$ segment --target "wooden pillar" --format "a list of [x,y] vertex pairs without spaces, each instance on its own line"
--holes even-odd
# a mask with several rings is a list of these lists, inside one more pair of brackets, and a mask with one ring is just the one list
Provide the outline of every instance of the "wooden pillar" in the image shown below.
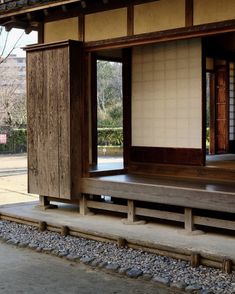
[[79,206],[80,208],[80,214],[84,216],[87,214],[88,214],[89,210],[89,208],[87,206],[87,197],[84,193],[83,195],[82,193]]
[[49,201],[47,196],[44,196],[40,195],[39,197],[40,205],[44,207],[46,207],[50,205],[50,201]]
[[128,214],[127,218],[128,222],[135,222],[136,219],[135,214],[135,208],[134,201],[132,200],[128,200]]
[[223,262],[222,266],[222,270],[223,272],[228,274],[232,273],[232,260],[228,259],[224,259]]
[[47,196],[44,196],[40,195],[39,198],[40,203],[40,207],[42,207],[44,209],[54,209],[58,208],[58,206],[54,204],[50,204],[50,202]]
[[191,254],[191,266],[194,267],[199,267],[200,263],[200,254],[195,252]]
[[185,223],[184,221],[185,230],[188,232],[192,232],[194,230],[193,219],[192,209],[190,208],[185,208],[184,214],[185,216]]

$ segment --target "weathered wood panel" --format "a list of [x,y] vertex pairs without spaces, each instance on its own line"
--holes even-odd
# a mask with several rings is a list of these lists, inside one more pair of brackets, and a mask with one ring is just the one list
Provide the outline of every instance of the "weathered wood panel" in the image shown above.
[[71,170],[70,159],[70,147],[71,149],[70,140],[70,136],[71,132],[70,125],[70,98],[71,100],[70,92],[69,69],[69,49],[67,48],[62,50],[58,50],[58,62],[62,62],[60,68],[57,72],[57,83],[56,87],[58,92],[58,120],[59,124],[58,133],[58,143],[59,151],[58,149],[59,167],[59,177],[60,197],[68,199],[70,198],[71,190],[71,185],[70,174]]
[[81,173],[82,166],[81,153],[81,131],[82,129],[80,115],[83,112],[81,99],[83,91],[81,85],[81,51],[79,42],[62,42],[61,45],[53,44],[42,46],[35,46],[28,49],[28,134],[29,192],[56,198],[70,199],[79,197],[79,180]]
[[[27,87],[28,97],[33,97],[33,99],[28,99],[27,104],[28,136],[28,178],[30,179],[28,182],[28,191],[31,193],[38,193],[38,147],[37,149],[38,141],[38,133],[39,129],[37,127],[38,108],[40,104],[39,102],[43,92],[43,83],[42,79],[37,80],[37,72],[42,72],[43,66],[43,56],[42,52],[33,52],[27,56]],[[35,72],[35,66],[38,69]]]

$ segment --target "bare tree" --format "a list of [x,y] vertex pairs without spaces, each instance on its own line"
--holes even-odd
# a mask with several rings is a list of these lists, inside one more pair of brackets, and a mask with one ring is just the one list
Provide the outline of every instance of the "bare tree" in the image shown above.
[[4,62],[12,53],[14,49],[16,49],[19,42],[25,33],[24,30],[21,34],[15,41],[11,48],[7,50],[7,46],[9,38],[9,36],[10,32],[6,32],[4,28],[1,25],[0,27],[0,64]]
[[24,33],[24,32],[16,39],[13,45],[9,48],[8,44],[9,36],[9,32],[5,32],[3,27],[0,27],[0,126],[6,126],[10,128],[19,127],[25,125],[26,123],[25,91],[22,91],[22,86],[25,82],[21,79],[19,79],[19,73],[20,69],[17,65],[16,59],[10,58],[13,51],[17,46]]

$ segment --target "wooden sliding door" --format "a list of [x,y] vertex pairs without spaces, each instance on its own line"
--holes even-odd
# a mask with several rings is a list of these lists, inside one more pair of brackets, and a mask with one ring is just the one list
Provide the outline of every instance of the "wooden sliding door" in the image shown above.
[[228,127],[229,121],[229,113],[228,109],[229,105],[228,96],[228,75],[227,66],[225,65],[221,65],[216,68],[216,74],[215,72],[216,81],[215,88],[216,92],[215,99],[215,153],[227,153],[229,149]]

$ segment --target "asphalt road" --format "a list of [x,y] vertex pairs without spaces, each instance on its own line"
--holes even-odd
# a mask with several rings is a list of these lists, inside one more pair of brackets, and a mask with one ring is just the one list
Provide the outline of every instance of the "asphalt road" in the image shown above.
[[166,294],[168,290],[161,288],[156,284],[141,280],[137,280],[103,272],[81,264],[76,264],[60,258],[41,253],[34,252],[29,249],[25,249],[19,248],[0,242],[0,258],[1,262],[0,273],[0,294],[13,294],[17,293],[28,294],[64,294],[114,294]]

